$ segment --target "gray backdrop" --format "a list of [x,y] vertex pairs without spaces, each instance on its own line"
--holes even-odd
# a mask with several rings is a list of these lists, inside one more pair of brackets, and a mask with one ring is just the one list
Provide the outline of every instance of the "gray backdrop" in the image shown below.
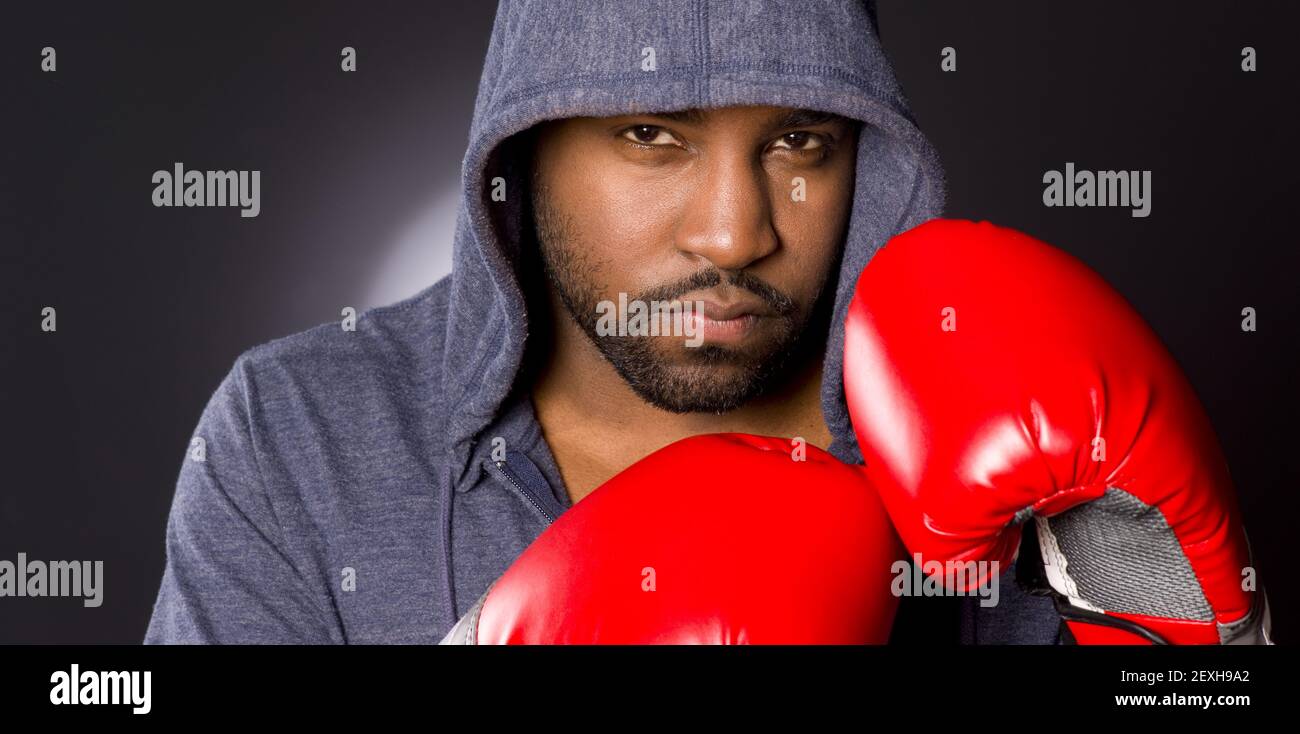
[[[0,42],[0,461],[0,559],[104,560],[104,606],[87,610],[75,599],[0,598],[0,643],[135,643],[142,638],[163,567],[163,532],[176,476],[192,429],[206,400],[239,353],[255,344],[337,318],[345,305],[360,309],[409,296],[447,272],[458,172],[495,3],[318,3],[292,10],[269,4],[224,3],[212,12],[150,4],[5,8]],[[1297,607],[1286,548],[1296,510],[1297,243],[1290,224],[1296,191],[1294,10],[1266,2],[992,2],[883,0],[880,29],[920,123],[941,153],[949,175],[950,214],[1014,226],[1076,253],[1125,294],[1161,334],[1196,386],[1226,447],[1283,642]],[[178,161],[199,169],[256,169],[262,171],[262,212],[252,220],[221,208],[154,208],[150,175]],[[1123,208],[1044,208],[1042,174],[1069,161],[1082,168],[1153,170],[1152,216],[1135,219]],[[1246,335],[1239,327],[1243,305],[1257,308],[1260,330]],[[1239,53],[1246,44],[1258,49],[1259,71],[1242,73]],[[359,72],[339,71],[341,47],[357,48]],[[958,72],[940,72],[940,48],[957,48]],[[40,310],[57,306],[58,332],[41,333]],[[43,46],[58,49],[58,72],[38,70]]]

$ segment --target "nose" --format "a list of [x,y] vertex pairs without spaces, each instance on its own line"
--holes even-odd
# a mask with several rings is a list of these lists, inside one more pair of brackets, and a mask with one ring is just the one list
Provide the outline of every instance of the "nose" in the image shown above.
[[694,188],[685,198],[686,204],[678,226],[675,243],[678,250],[688,256],[703,259],[722,271],[738,271],[774,252],[778,246],[778,239],[772,223],[771,188],[768,178],[761,165],[742,149],[717,155],[701,162]]

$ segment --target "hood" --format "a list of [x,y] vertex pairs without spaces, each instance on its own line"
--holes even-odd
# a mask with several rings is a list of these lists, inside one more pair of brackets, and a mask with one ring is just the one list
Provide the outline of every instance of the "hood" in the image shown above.
[[[874,3],[861,0],[644,0],[584,0],[558,3],[551,0],[502,0],[499,4],[476,101],[462,173],[463,194],[457,220],[443,376],[452,464],[463,468],[475,437],[491,422],[517,380],[529,331],[526,299],[518,275],[521,234],[525,223],[527,171],[509,155],[497,154],[512,136],[548,119],[744,105],[768,105],[821,110],[860,120],[855,192],[833,307],[822,389],[823,412],[835,439],[830,452],[845,461],[861,462],[845,404],[842,381],[843,322],[857,277],[873,253],[895,234],[941,214],[944,196],[942,170],[935,152],[915,124],[877,36]],[[505,178],[506,202],[491,202],[489,192],[496,177]],[[657,70],[642,71],[642,48],[653,47]]]

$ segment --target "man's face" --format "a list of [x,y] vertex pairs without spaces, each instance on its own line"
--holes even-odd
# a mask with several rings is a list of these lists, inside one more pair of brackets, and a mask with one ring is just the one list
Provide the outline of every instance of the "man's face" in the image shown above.
[[[797,347],[839,254],[852,201],[857,131],[855,123],[832,115],[777,107],[733,107],[676,113],[564,119],[543,125],[534,150],[532,200],[542,259],[554,294],[579,326],[640,398],[672,412],[726,412],[761,393],[776,377]],[[622,293],[629,302],[704,302],[704,313],[693,315],[703,341],[692,347],[684,336],[604,336],[598,328],[602,301],[618,304]]]

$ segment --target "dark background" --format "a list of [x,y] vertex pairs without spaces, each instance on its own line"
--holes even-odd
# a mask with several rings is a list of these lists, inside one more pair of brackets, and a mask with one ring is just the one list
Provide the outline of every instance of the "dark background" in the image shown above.
[[[70,598],[0,598],[0,643],[136,643],[143,637],[163,567],[165,522],[181,460],[202,407],[239,352],[261,342],[412,294],[447,272],[457,180],[495,4],[493,2],[222,4],[212,12],[152,3],[119,7],[11,4],[0,19],[0,539],[0,559],[104,560],[104,606],[91,610]],[[1026,231],[1077,254],[1126,295],[1163,338],[1195,384],[1226,449],[1281,640],[1290,641],[1298,610],[1288,549],[1297,508],[1297,243],[1290,221],[1295,212],[1297,64],[1292,45],[1300,12],[1273,2],[994,2],[882,0],[880,32],[919,121],[948,168],[950,216],[986,219]],[[154,208],[150,175],[179,161],[194,169],[254,169],[262,171],[262,213],[247,220],[234,208]],[[1042,174],[1069,161],[1088,170],[1153,170],[1152,214],[1134,219],[1127,208],[1044,208]],[[1240,72],[1240,49],[1249,44],[1258,51],[1259,71]],[[40,48],[57,48],[58,72],[40,72]],[[358,49],[357,73],[338,69],[343,45]],[[58,308],[58,332],[40,332],[40,310]],[[943,46],[957,48],[958,72],[939,71]],[[1258,332],[1240,331],[1242,307],[1258,309]]]

